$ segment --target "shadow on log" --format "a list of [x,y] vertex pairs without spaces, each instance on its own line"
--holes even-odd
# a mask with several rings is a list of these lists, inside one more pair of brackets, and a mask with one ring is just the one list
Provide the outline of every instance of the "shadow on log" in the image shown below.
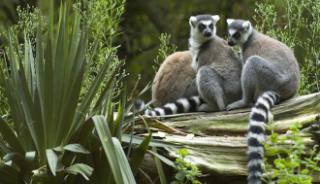
[[[216,181],[220,179],[220,183],[233,183],[237,180],[241,183],[245,183],[245,177],[247,173],[246,168],[247,161],[246,156],[246,140],[245,136],[248,123],[248,118],[250,109],[242,109],[238,110],[210,113],[195,113],[174,115],[163,117],[148,119],[149,125],[159,132],[152,135],[162,139],[153,141],[152,146],[160,147],[165,150],[168,156],[173,159],[177,157],[176,152],[181,148],[187,148],[189,152],[188,160],[199,167],[203,173],[212,176],[217,176]],[[320,93],[296,97],[277,105],[272,109],[274,129],[276,132],[285,133],[292,124],[297,123],[301,123],[303,128],[307,128],[316,121],[316,117],[320,114]],[[316,144],[310,133],[306,133],[304,140],[306,144],[312,145]],[[318,182],[320,181],[318,176],[313,179]]]

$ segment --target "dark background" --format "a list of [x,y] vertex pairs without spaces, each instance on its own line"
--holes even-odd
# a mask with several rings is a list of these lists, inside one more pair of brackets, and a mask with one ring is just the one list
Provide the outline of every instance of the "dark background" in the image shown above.
[[130,78],[131,83],[134,82],[138,74],[141,74],[142,79],[140,87],[143,86],[153,78],[154,74],[152,67],[153,62],[156,57],[159,46],[159,35],[162,33],[167,33],[171,35],[171,42],[178,46],[177,50],[185,50],[188,48],[189,26],[188,22],[191,15],[204,14],[216,14],[220,15],[220,20],[218,24],[217,34],[224,37],[226,34],[226,18],[250,18],[254,10],[254,1],[252,0],[235,1],[237,0],[181,0],[128,0],[125,13],[121,25],[121,31],[122,33],[118,41],[121,45],[119,52],[119,56],[127,61],[126,67],[131,76]]

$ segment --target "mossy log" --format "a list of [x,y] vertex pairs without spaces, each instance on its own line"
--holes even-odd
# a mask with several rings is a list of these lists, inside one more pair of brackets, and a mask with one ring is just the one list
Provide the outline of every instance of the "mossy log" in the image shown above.
[[[248,124],[248,119],[250,108],[246,109],[211,113],[193,113],[168,116],[149,119],[150,125],[160,132],[153,135],[162,137],[161,146],[157,145],[159,147],[163,147],[172,158],[175,158],[177,150],[181,148],[187,148],[189,152],[188,160],[199,167],[203,173],[211,174],[217,176],[246,176],[247,173],[246,168],[247,159],[246,158],[246,140],[245,136]],[[299,123],[305,128],[314,123],[316,118],[320,112],[320,93],[306,95],[293,98],[275,106],[272,110],[274,130],[280,133],[285,133],[292,124]],[[312,145],[316,144],[311,138],[311,134],[305,133],[304,143]],[[315,180],[319,182],[320,178],[315,177]]]

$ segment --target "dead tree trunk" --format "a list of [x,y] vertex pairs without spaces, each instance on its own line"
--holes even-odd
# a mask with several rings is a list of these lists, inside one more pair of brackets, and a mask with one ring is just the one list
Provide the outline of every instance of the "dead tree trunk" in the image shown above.
[[[246,140],[245,136],[248,123],[248,118],[250,109],[241,109],[227,112],[205,113],[196,113],[175,115],[153,119],[149,119],[150,125],[157,132],[152,135],[162,137],[161,144],[163,149],[167,151],[169,157],[175,158],[178,149],[183,148],[187,148],[189,152],[188,160],[199,167],[203,173],[222,177],[229,176],[238,176],[245,180],[247,159],[246,158]],[[303,96],[296,97],[280,104],[276,106],[272,109],[274,130],[280,133],[285,133],[292,124],[297,123],[301,123],[305,129],[315,122],[316,117],[320,114],[320,93]],[[304,140],[306,144],[315,145],[315,141],[311,139],[311,134],[306,133]],[[319,178],[315,177],[315,180],[319,182]]]

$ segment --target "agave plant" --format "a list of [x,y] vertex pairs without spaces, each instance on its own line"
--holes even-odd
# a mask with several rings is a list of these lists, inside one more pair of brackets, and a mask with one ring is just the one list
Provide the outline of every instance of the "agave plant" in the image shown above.
[[[91,183],[103,183],[134,184],[135,182],[132,170],[137,170],[150,141],[149,135],[138,148],[141,154],[133,154],[131,168],[120,142],[121,134],[123,127],[127,126],[128,122],[124,120],[126,99],[124,93],[118,105],[118,114],[113,118],[114,105],[112,101],[113,87],[116,72],[110,69],[110,63],[117,58],[111,51],[106,57],[106,61],[102,64],[93,81],[84,89],[83,84],[89,69],[87,65],[93,57],[95,52],[86,55],[88,47],[88,32],[83,24],[81,15],[77,9],[72,8],[62,2],[58,16],[55,15],[52,4],[49,9],[49,15],[44,23],[39,25],[34,44],[26,32],[22,43],[10,29],[6,34],[8,44],[0,61],[0,82],[3,86],[10,108],[10,117],[0,117],[0,183],[79,183],[89,179]],[[58,17],[58,23],[54,20]],[[105,80],[106,74],[109,78]],[[83,177],[74,176],[78,174]]]

